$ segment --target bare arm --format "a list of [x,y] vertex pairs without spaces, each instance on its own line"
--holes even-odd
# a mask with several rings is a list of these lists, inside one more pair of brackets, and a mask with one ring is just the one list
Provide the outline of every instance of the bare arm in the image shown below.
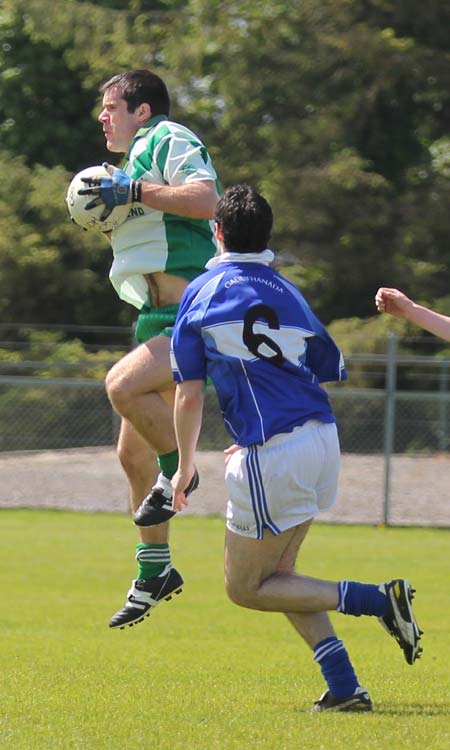
[[193,380],[179,383],[176,388],[174,412],[174,420],[179,456],[178,470],[172,479],[172,485],[174,490],[173,503],[173,509],[179,511],[187,504],[184,492],[194,473],[194,456],[202,422],[205,384],[203,380]]
[[141,202],[154,209],[177,215],[195,219],[212,219],[218,199],[218,195],[214,181],[210,180],[201,180],[177,186],[160,185],[142,181]]
[[443,315],[416,303],[399,290],[390,288],[380,288],[377,292],[375,299],[376,306],[379,312],[385,312],[394,316],[405,319],[450,342],[450,317]]

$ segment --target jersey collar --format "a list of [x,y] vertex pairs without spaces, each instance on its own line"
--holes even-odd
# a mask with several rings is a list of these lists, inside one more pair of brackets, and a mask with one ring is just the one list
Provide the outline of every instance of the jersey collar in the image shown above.
[[137,131],[131,143],[127,154],[125,158],[128,159],[131,151],[134,145],[138,139],[146,135],[153,127],[161,122],[168,120],[167,116],[163,114],[152,116],[146,123],[146,124]]
[[222,253],[210,259],[206,264],[206,269],[211,269],[222,263],[247,263],[251,262],[256,263],[260,263],[265,265],[269,265],[275,257],[273,252],[269,249],[266,249],[259,253],[248,253],[228,252]]

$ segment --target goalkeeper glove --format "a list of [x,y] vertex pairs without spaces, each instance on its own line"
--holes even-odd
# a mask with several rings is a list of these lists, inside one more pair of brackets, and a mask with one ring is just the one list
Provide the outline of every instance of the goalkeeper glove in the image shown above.
[[132,180],[124,171],[105,162],[101,165],[106,169],[110,177],[86,178],[81,178],[84,182],[89,183],[90,187],[81,189],[77,192],[81,195],[93,195],[93,199],[86,204],[85,211],[98,206],[103,203],[105,207],[100,216],[100,220],[103,221],[110,215],[115,207],[141,201],[142,183],[138,180]]

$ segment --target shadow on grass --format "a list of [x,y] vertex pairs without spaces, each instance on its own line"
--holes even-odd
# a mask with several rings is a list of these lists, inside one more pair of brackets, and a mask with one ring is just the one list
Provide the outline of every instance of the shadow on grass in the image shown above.
[[411,703],[403,706],[391,706],[374,704],[374,709],[373,713],[378,715],[395,716],[422,716],[426,717],[437,716],[450,716],[450,704],[428,703]]
[[[394,716],[398,717],[413,716],[417,717],[421,716],[425,717],[440,716],[450,716],[450,706],[447,704],[435,704],[412,703],[407,705],[394,707],[392,706],[385,706],[381,704],[374,704],[373,712],[361,711],[351,711],[341,712],[347,715],[357,716],[358,715],[367,718],[379,716]],[[323,713],[314,711],[311,707],[299,711],[302,713],[319,716],[323,716]],[[334,711],[325,713],[335,715],[339,712]]]

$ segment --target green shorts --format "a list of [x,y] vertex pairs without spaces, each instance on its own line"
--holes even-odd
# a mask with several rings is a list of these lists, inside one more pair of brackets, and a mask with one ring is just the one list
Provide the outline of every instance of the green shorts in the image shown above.
[[171,337],[179,306],[178,304],[165,306],[157,308],[152,308],[149,304],[144,304],[139,313],[136,323],[134,335],[136,342],[140,344],[154,337],[161,336]]

